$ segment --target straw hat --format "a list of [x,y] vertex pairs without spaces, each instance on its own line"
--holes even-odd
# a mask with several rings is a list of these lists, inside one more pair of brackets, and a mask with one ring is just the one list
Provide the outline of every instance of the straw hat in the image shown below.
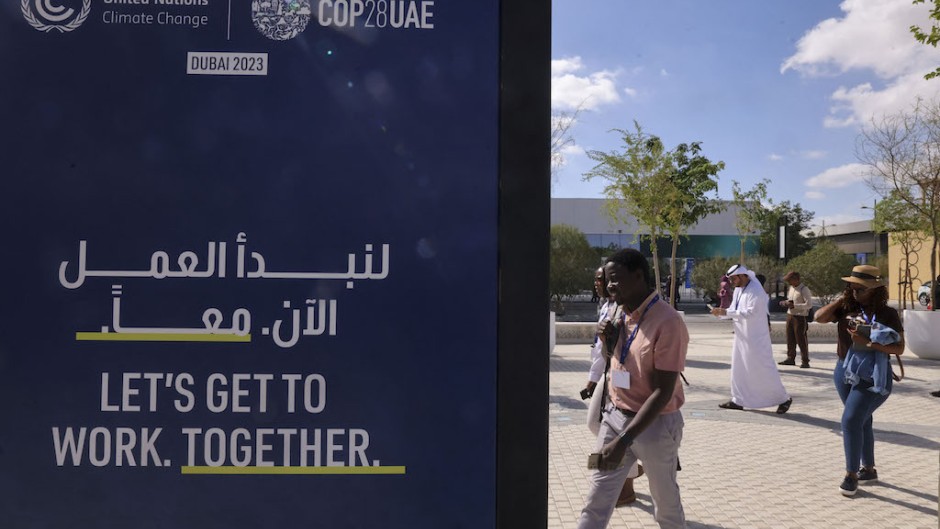
[[842,280],[850,283],[854,283],[862,285],[868,288],[875,288],[884,286],[879,268],[871,265],[858,265],[853,267],[851,275],[847,277],[842,277]]

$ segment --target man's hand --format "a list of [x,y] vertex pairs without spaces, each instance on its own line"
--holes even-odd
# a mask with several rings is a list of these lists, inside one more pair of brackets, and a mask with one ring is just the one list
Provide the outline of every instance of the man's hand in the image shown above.
[[717,307],[714,308],[710,310],[712,315],[717,317],[726,316],[727,314],[727,310],[723,308]]
[[597,383],[593,381],[588,381],[585,387],[586,392],[589,394],[593,394],[594,391],[597,385]]
[[625,441],[617,437],[603,447],[600,452],[603,456],[604,462],[607,463],[605,470],[614,470],[619,467],[625,455],[628,445]]

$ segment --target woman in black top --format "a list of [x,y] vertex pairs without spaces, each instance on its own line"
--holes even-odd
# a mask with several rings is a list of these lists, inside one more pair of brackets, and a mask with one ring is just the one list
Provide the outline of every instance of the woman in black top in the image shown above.
[[834,322],[838,324],[838,360],[833,374],[835,386],[844,405],[842,420],[843,442],[846,461],[846,475],[840,487],[841,494],[848,496],[855,495],[858,484],[876,481],[872,416],[874,411],[890,397],[893,382],[889,355],[899,355],[904,351],[903,328],[898,311],[887,305],[888,294],[877,267],[866,265],[853,267],[851,275],[842,279],[846,282],[846,289],[841,297],[817,311],[815,320],[821,323]]

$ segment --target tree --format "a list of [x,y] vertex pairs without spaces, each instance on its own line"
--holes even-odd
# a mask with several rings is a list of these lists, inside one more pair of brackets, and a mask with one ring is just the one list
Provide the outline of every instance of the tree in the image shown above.
[[764,202],[767,202],[767,185],[771,181],[764,179],[756,184],[752,189],[743,192],[738,181],[732,181],[732,190],[733,198],[732,203],[737,207],[736,226],[740,241],[740,256],[739,263],[745,263],[745,247],[748,237],[754,236],[761,225],[761,221],[765,214]]
[[784,225],[786,229],[786,252],[788,256],[799,256],[813,247],[813,233],[808,231],[815,212],[805,210],[798,204],[792,204],[787,200],[764,210],[760,218],[760,254],[774,258],[779,258],[779,226]]
[[[940,40],[940,28],[937,23],[933,23],[929,32],[925,32],[922,28],[916,25],[910,26],[910,30],[913,34],[915,39],[922,44],[929,45],[936,48]],[[932,0],[933,6],[928,17],[935,21],[940,21],[940,0]],[[937,67],[935,70],[924,75],[925,80],[929,80],[940,75],[940,67]],[[912,4],[916,5],[925,3],[925,0],[913,0]]]
[[[898,272],[899,295],[902,309],[907,307],[908,297],[912,306],[914,306],[915,289],[912,284],[912,275],[917,276],[919,271],[916,265],[916,258],[923,242],[923,234],[930,228],[924,225],[922,217],[909,207],[903,199],[897,193],[892,191],[888,196],[875,205],[874,216],[872,228],[875,233],[890,233],[893,241],[901,248],[901,257]],[[891,271],[885,270],[889,276]]]
[[589,244],[584,234],[575,227],[563,224],[551,226],[550,233],[551,252],[550,257],[550,272],[549,283],[550,295],[556,312],[563,313],[564,307],[561,300],[562,296],[575,294],[591,286],[593,279],[593,273],[597,264],[596,254]]
[[[608,181],[603,191],[608,200],[608,213],[616,221],[627,221],[631,216],[647,229],[652,253],[655,285],[657,289],[661,283],[657,240],[668,233],[672,239],[672,252],[670,263],[672,282],[668,288],[675,292],[677,277],[675,262],[679,241],[688,228],[710,213],[720,211],[722,206],[717,201],[717,173],[725,167],[723,162],[713,163],[701,153],[701,142],[681,143],[672,151],[666,151],[659,137],[646,134],[635,120],[633,131],[614,129],[621,135],[625,148],[624,152],[589,151],[588,156],[598,164],[585,175],[585,179],[600,177]],[[711,192],[716,194],[715,198],[708,197]],[[671,303],[675,303],[674,297],[670,296]]]
[[851,269],[856,263],[855,257],[845,253],[832,241],[828,239],[822,239],[812,249],[790,261],[788,268],[799,272],[802,280],[816,296],[822,297],[824,303],[828,303],[844,290],[844,282],[841,278],[846,275],[846,271]]
[[937,278],[937,251],[940,244],[940,104],[936,101],[928,102],[918,99],[910,111],[904,111],[872,119],[868,126],[863,129],[858,139],[856,155],[870,170],[869,187],[882,197],[893,196],[903,202],[928,230],[931,236],[930,261],[930,279]]
[[620,134],[626,151],[588,151],[587,156],[598,164],[584,175],[585,180],[601,177],[607,181],[602,194],[609,199],[606,204],[607,214],[616,222],[625,223],[634,219],[647,230],[653,254],[653,266],[655,289],[660,283],[657,242],[664,232],[662,223],[665,207],[662,197],[671,186],[669,180],[672,170],[668,154],[659,138],[645,133],[638,122],[634,121],[634,130],[613,129]]
[[551,120],[550,153],[551,167],[551,171],[553,178],[557,177],[558,170],[565,165],[563,150],[567,147],[575,143],[571,133],[571,128],[576,122],[577,118],[580,113],[581,108],[580,106],[572,112],[560,111],[552,113]]
[[700,295],[713,299],[717,299],[720,286],[720,279],[732,265],[739,262],[730,258],[718,257],[710,259],[697,260],[691,272],[691,282]]
[[[678,275],[676,269],[676,259],[679,241],[689,228],[707,215],[720,212],[725,208],[717,197],[718,184],[717,175],[726,165],[721,161],[714,163],[701,154],[701,142],[694,142],[690,144],[680,143],[670,155],[673,171],[670,179],[669,194],[663,198],[667,207],[663,212],[663,223],[672,240],[672,250],[669,264],[671,283],[667,288],[670,293],[677,292]],[[669,294],[670,303],[675,307],[675,296]]]

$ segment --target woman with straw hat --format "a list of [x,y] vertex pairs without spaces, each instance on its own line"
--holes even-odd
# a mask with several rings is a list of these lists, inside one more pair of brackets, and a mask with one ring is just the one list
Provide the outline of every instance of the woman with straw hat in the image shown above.
[[817,311],[816,322],[837,322],[839,339],[837,351],[839,357],[834,372],[834,383],[844,406],[842,421],[843,441],[846,465],[846,474],[839,491],[846,496],[855,495],[859,483],[869,483],[878,480],[874,457],[873,412],[890,397],[894,380],[889,355],[901,355],[904,350],[903,327],[897,310],[887,305],[888,294],[879,269],[870,265],[854,266],[850,275],[842,278],[847,285],[841,297]]

